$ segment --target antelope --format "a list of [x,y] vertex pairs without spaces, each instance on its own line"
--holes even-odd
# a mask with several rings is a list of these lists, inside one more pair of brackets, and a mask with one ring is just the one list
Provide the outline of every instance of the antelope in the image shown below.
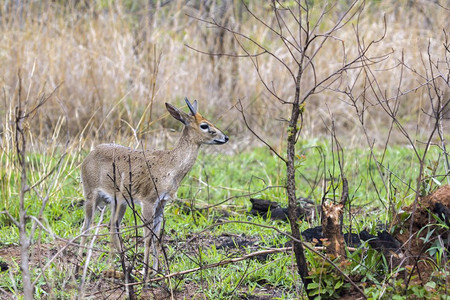
[[131,201],[141,205],[144,225],[144,276],[147,276],[150,251],[150,245],[154,256],[153,263],[153,271],[158,271],[158,256],[159,248],[155,245],[160,233],[165,204],[175,197],[180,184],[183,179],[193,166],[197,158],[200,145],[204,144],[213,145],[221,145],[227,143],[229,138],[213,124],[201,116],[197,111],[197,100],[192,105],[186,97],[184,98],[191,114],[186,113],[168,103],[164,104],[172,117],[184,124],[184,129],[178,142],[172,150],[159,151],[137,150],[114,144],[102,144],[97,146],[84,160],[81,167],[81,178],[85,200],[85,217],[80,244],[80,258],[83,254],[86,241],[86,234],[89,230],[92,220],[97,207],[109,204],[111,208],[110,231],[111,242],[117,251],[121,252],[121,244],[119,238],[119,227],[126,210]]

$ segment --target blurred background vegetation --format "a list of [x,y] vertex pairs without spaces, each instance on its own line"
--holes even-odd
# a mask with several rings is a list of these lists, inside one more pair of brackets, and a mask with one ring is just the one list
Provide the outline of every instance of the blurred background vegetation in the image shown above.
[[[147,147],[159,147],[175,139],[165,129],[179,126],[170,118],[166,118],[164,101],[181,105],[184,97],[200,100],[200,111],[228,133],[232,139],[227,149],[237,151],[259,144],[248,133],[234,105],[241,99],[250,124],[256,131],[275,144],[282,141],[286,130],[287,110],[264,89],[249,59],[232,57],[244,54],[232,35],[197,20],[213,20],[240,31],[257,40],[288,63],[291,57],[274,34],[249,15],[244,4],[260,18],[269,24],[276,22],[271,12],[270,1],[210,0],[180,1],[175,0],[99,1],[70,0],[66,1],[5,1],[0,6],[0,86],[3,94],[0,109],[1,117],[8,120],[16,105],[19,81],[26,91],[25,98],[30,106],[43,94],[48,95],[54,91],[54,95],[33,117],[30,127],[33,139],[43,146],[56,138],[62,143],[80,141],[81,149],[102,142],[117,142],[132,145],[143,138]],[[425,73],[423,61],[429,46],[431,55],[442,55],[442,28],[450,28],[448,11],[435,1],[368,1],[359,21],[359,34],[363,41],[375,40],[383,35],[386,22],[387,31],[385,39],[372,47],[372,55],[389,53],[376,70],[380,88],[387,98],[397,95],[402,80],[401,93],[410,93],[402,98],[399,109],[399,119],[410,128],[416,129],[419,136],[422,130],[426,131],[432,122],[421,112],[429,109],[425,96],[428,91],[425,86],[417,88],[425,80],[419,75]],[[337,97],[335,93],[325,91],[312,98],[306,105],[303,127],[303,138],[320,138],[327,134],[325,128],[330,120],[330,110],[336,120],[338,134],[347,137],[348,146],[361,144],[363,138],[357,117],[344,98]],[[358,51],[354,26],[347,26],[325,48],[315,66],[318,76],[326,74]],[[292,98],[293,82],[273,56],[258,56],[261,77],[271,84],[285,100]],[[384,126],[389,119],[381,108],[375,103],[367,107],[365,124],[370,135],[381,143],[389,128]],[[349,5],[352,1],[340,0],[333,15],[328,15],[330,26]],[[0,122],[1,144],[7,143],[8,130],[5,122]],[[323,1],[310,1],[312,15],[320,13]],[[402,73],[393,69],[402,60],[412,68]],[[397,143],[405,142],[403,136],[394,134],[392,138]],[[342,53],[342,43],[354,53]],[[200,52],[232,55],[228,56],[209,56]],[[345,75],[353,80],[357,74],[350,71]],[[257,53],[262,51],[249,43],[248,47]],[[327,30],[326,19],[319,31]],[[362,91],[365,82],[356,80]],[[302,84],[307,86],[312,83],[305,80]]]

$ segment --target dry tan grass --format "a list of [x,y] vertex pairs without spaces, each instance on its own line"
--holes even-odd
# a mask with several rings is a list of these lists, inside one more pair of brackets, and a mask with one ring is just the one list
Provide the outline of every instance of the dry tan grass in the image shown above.
[[[64,137],[87,142],[87,147],[93,143],[115,141],[132,144],[143,137],[153,146],[167,133],[162,128],[177,126],[165,117],[164,102],[180,103],[184,96],[200,100],[200,110],[207,116],[215,120],[233,136],[247,136],[240,114],[232,107],[238,99],[242,99],[250,121],[255,130],[276,142],[286,126],[278,119],[288,118],[286,106],[281,105],[265,91],[249,59],[224,57],[213,58],[188,49],[187,44],[203,51],[241,53],[231,36],[226,36],[223,50],[218,45],[218,31],[192,19],[186,13],[208,19],[218,13],[218,8],[207,11],[200,6],[190,8],[181,1],[174,1],[147,14],[145,4],[137,4],[131,9],[119,1],[102,8],[99,3],[89,6],[77,1],[26,1],[21,10],[9,3],[1,5],[0,34],[0,83],[3,93],[0,111],[3,117],[13,110],[19,73],[29,102],[33,102],[41,92],[49,93],[59,86],[51,100],[38,113],[30,126],[35,138],[43,141],[51,139],[56,125],[61,122]],[[423,64],[428,44],[435,59],[443,56],[442,29],[450,27],[448,11],[429,1],[369,1],[360,21],[360,37],[367,43],[382,36],[384,26],[383,15],[387,22],[387,38],[372,47],[371,56],[391,52],[388,58],[374,69],[382,92],[389,98],[395,96],[398,90],[400,71],[395,67],[404,54],[404,61],[420,74],[426,74]],[[353,110],[346,104],[342,95],[326,92],[313,97],[306,107],[304,133],[306,137],[321,136],[332,111],[337,120],[338,130],[349,136],[356,136],[353,142],[358,143],[361,130]],[[323,48],[314,65],[319,77],[327,75],[343,63],[342,40],[345,44],[347,58],[356,55],[357,46],[353,26],[348,26]],[[245,13],[239,22],[236,13],[232,19],[242,32],[260,41],[288,63],[292,61],[287,51],[271,32]],[[279,63],[269,56],[260,56],[258,60],[263,78],[276,86],[280,96],[288,100],[292,98],[294,83]],[[429,121],[422,115],[418,121],[421,110],[427,103],[427,91],[423,88],[402,98],[401,118],[412,127],[419,125],[423,129]],[[386,117],[377,105],[368,110],[367,125],[374,136],[387,134]],[[407,91],[423,83],[423,78],[405,69],[402,80],[402,91]],[[275,24],[269,7],[252,0],[249,7],[270,24]],[[322,33],[339,14],[339,9],[319,28]],[[356,78],[356,71],[347,73],[344,80],[350,82]],[[305,89],[312,83],[312,76],[303,82]],[[251,51],[259,51],[253,46],[249,45]],[[354,91],[363,90],[357,86]],[[2,122],[3,132],[6,124]]]

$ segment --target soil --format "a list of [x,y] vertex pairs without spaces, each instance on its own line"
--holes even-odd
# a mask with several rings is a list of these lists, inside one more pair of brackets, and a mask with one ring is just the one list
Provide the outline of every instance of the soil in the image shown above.
[[[444,243],[445,247],[449,248],[449,232],[436,225],[436,208],[439,212],[438,215],[446,215],[450,207],[450,186],[446,186],[439,189],[430,195],[419,199],[416,207],[412,205],[403,209],[415,216],[396,224],[397,231],[394,236],[401,242],[403,252],[409,260],[409,264],[414,273],[418,275],[416,279],[426,283],[433,275],[433,259],[428,256],[427,249],[440,237]],[[189,237],[184,241],[171,238],[171,233],[165,235],[165,243],[191,257],[196,257],[197,251],[208,248],[214,243],[217,249],[225,250],[229,257],[239,257],[250,251],[257,251],[263,248],[259,237],[246,236],[245,234],[231,234],[213,235],[210,231],[205,233]],[[52,262],[58,266],[65,281],[62,287],[57,287],[45,285],[39,287],[49,293],[48,299],[52,298],[52,289],[63,288],[77,295],[77,281],[73,273],[77,261],[76,256],[77,250],[75,246],[68,245],[68,241],[60,240],[51,244],[34,244],[30,249],[30,268],[41,269],[46,262],[60,252]],[[202,286],[200,279],[189,282],[185,281],[182,288],[175,286],[168,287],[166,283],[162,281],[150,285],[139,293],[142,299],[181,299],[204,298],[208,286]],[[99,270],[89,270],[90,275],[85,289],[91,298],[114,299],[126,299],[122,280],[105,278]],[[260,286],[250,292],[245,286],[237,286],[232,296],[241,299],[270,299],[282,297],[283,291],[279,288],[262,282]],[[20,248],[16,246],[0,248],[0,260],[1,276],[12,276],[19,272],[20,258]],[[106,261],[108,256],[99,251],[93,253],[92,261]],[[349,299],[359,298],[357,291],[351,290],[345,296]],[[0,293],[0,299],[7,299],[13,296],[1,288]],[[428,243],[423,240],[432,229],[436,229],[428,238]],[[254,257],[259,260],[270,260],[270,257]],[[402,259],[398,262],[404,265],[408,260]],[[442,217],[444,222],[449,223],[448,217]],[[409,229],[412,220],[412,236]]]
[[[403,209],[412,215],[403,222],[399,222],[396,226],[396,231],[395,236],[401,243],[407,258],[409,258],[409,265],[413,267],[414,274],[418,275],[417,279],[425,282],[431,279],[433,268],[433,258],[429,257],[427,250],[440,238],[444,245],[449,251],[449,232],[442,226],[437,225],[436,217],[440,217],[440,222],[449,222],[449,216],[444,214],[450,209],[450,186],[443,186],[428,196],[422,197],[418,199],[417,205],[412,204]],[[410,233],[411,223],[412,221],[412,230]],[[444,213],[441,212],[443,207]]]
[[[219,236],[213,236],[210,231],[203,234],[189,237],[183,242],[171,238],[166,234],[164,242],[191,257],[196,257],[198,249],[205,249],[215,244],[217,249],[225,251],[229,257],[239,257],[250,251],[256,251],[261,250],[260,239],[242,234],[223,234]],[[69,245],[67,241],[59,241],[52,244],[35,244],[30,247],[30,269],[42,269],[46,262],[60,252],[54,259],[54,263],[60,266],[65,282],[64,289],[77,296],[79,280],[75,278],[74,271],[77,260],[77,247]],[[139,299],[203,299],[208,298],[204,293],[208,288],[204,280],[204,286],[199,284],[200,280],[189,282],[185,281],[181,289],[176,285],[171,287],[167,285],[167,281],[161,281],[150,284],[139,292]],[[107,278],[101,271],[89,270],[89,276],[86,282],[85,291],[85,297],[89,299],[95,298],[106,299],[127,299],[124,287],[124,279]],[[246,299],[272,299],[282,297],[284,290],[266,283],[261,283],[262,287],[257,287],[250,292],[246,286],[238,286],[233,294],[233,298]],[[10,246],[0,249],[0,261],[3,272],[0,276],[11,274],[11,276],[19,272],[20,260],[20,246]],[[93,253],[91,261],[99,262],[108,259],[104,253],[98,251]],[[48,300],[56,297],[51,293],[56,287],[42,284],[40,288],[48,292]],[[0,299],[13,299],[12,294],[0,289]],[[253,258],[263,261],[271,258],[267,255]],[[181,281],[174,281],[180,283],[184,277],[179,277]]]

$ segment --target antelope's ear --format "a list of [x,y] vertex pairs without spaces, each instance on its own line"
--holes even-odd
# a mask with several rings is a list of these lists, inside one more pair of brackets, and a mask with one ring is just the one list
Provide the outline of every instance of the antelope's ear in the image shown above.
[[197,114],[197,99],[196,101],[195,99],[193,104],[191,104],[187,97],[185,97],[185,101],[190,111],[193,116]]
[[166,108],[171,115],[177,120],[181,122],[185,125],[189,124],[190,119],[189,116],[189,115],[170,104],[165,102]]

